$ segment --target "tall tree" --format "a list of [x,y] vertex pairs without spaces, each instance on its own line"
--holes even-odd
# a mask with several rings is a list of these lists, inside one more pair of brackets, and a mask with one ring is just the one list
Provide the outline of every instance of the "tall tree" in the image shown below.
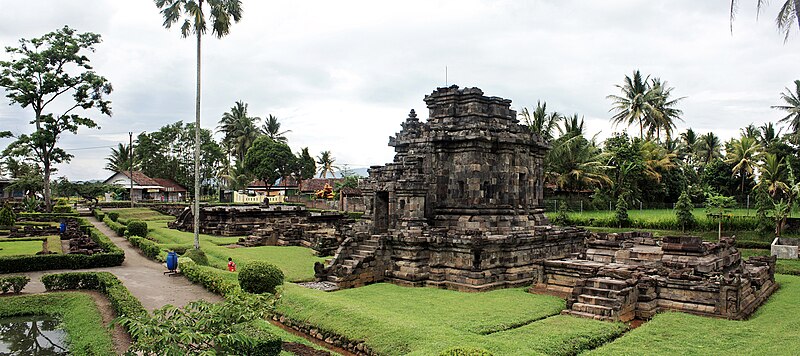
[[779,159],[775,155],[767,153],[760,167],[760,180],[757,186],[765,186],[772,197],[777,198],[789,191],[789,187],[786,182],[787,176],[787,171],[783,159]]
[[758,143],[754,137],[746,136],[742,136],[741,138],[732,140],[731,144],[725,159],[726,163],[734,165],[732,172],[732,176],[739,175],[741,180],[740,189],[741,195],[745,194],[745,180],[753,175],[762,151],[762,146]]
[[[6,52],[18,58],[8,61],[0,61],[0,87],[3,87],[10,102],[33,110],[34,133],[28,134],[18,134],[15,141],[8,146],[4,153],[8,155],[29,157],[41,165],[44,185],[44,196],[46,209],[51,209],[50,177],[56,164],[70,161],[73,156],[56,145],[62,134],[68,132],[76,134],[80,127],[95,128],[97,123],[82,113],[92,109],[97,109],[103,114],[111,116],[110,102],[104,97],[112,92],[112,86],[105,78],[94,72],[86,52],[94,52],[96,44],[101,42],[100,35],[92,33],[79,34],[73,28],[65,27],[38,38],[19,40],[19,47],[6,47]],[[52,103],[58,99],[68,95],[72,95],[72,103],[66,106],[66,110],[55,112],[48,112]]]
[[330,151],[323,151],[317,158],[316,164],[318,165],[319,177],[327,178],[327,173],[331,173],[332,176],[335,177],[334,169],[338,169],[338,166],[334,165],[335,159],[332,155]]
[[559,113],[555,112],[547,113],[546,106],[546,102],[541,102],[537,101],[537,105],[534,111],[530,112],[527,108],[523,107],[520,113],[518,114],[533,133],[539,136],[548,142],[552,141],[554,138],[554,132],[559,123],[563,118]]
[[313,178],[316,172],[316,166],[314,158],[310,156],[308,147],[304,147],[306,148],[302,148],[298,158],[299,179],[308,179]]
[[227,153],[236,157],[237,162],[242,162],[248,149],[261,134],[256,124],[259,119],[258,117],[250,117],[247,112],[248,104],[241,101],[237,101],[230,111],[223,114],[217,127],[219,132],[223,132],[223,146],[228,147],[231,151]]
[[[775,20],[779,31],[784,34],[784,42],[788,41],[789,34],[796,21],[799,28],[800,26],[800,1],[796,0],[785,0],[781,7]],[[730,19],[731,33],[733,30],[733,23],[738,7],[738,0],[731,0],[730,7]],[[766,5],[767,1],[765,0],[758,0],[757,3],[758,13],[760,13],[761,7],[762,5]]]
[[211,23],[212,33],[220,39],[229,33],[232,22],[238,22],[241,18],[241,0],[205,0],[210,8],[208,21],[203,10],[204,0],[154,0],[164,18],[164,26],[169,29],[174,24],[180,21],[184,16],[181,28],[181,35],[185,38],[192,34],[196,35],[196,85],[195,148],[194,158],[195,162],[194,172],[195,176],[194,213],[194,248],[199,250],[199,211],[200,189],[200,134],[201,122],[200,118],[201,104],[201,39],[203,34],[207,32],[207,22]]
[[721,156],[721,148],[722,146],[719,137],[712,132],[708,132],[707,134],[700,136],[699,144],[698,149],[699,156],[702,163],[707,164],[711,162],[712,160]]
[[773,108],[788,112],[787,116],[786,116],[779,121],[789,125],[795,143],[799,142],[798,137],[800,134],[800,80],[794,80],[795,87],[794,92],[787,87],[784,93],[781,93],[781,98],[785,103],[785,105],[780,105],[770,106]]
[[649,123],[650,123],[648,133],[655,131],[656,137],[660,139],[660,135],[663,130],[668,141],[672,136],[672,131],[676,126],[674,121],[681,121],[682,110],[676,108],[677,103],[685,97],[676,98],[672,98],[672,91],[674,88],[668,86],[666,81],[662,82],[660,78],[653,78],[650,85],[655,92],[655,98],[653,102],[653,109]]
[[680,134],[681,142],[679,152],[679,157],[689,164],[694,165],[697,158],[698,151],[699,141],[697,134],[689,127],[685,132]]
[[280,130],[281,125],[276,116],[269,114],[264,123],[260,131],[265,135],[269,137],[274,141],[286,144],[288,140],[285,136],[286,133],[291,132],[291,130],[287,130],[283,131]]
[[277,142],[266,136],[260,136],[254,143],[245,156],[244,166],[258,178],[264,181],[268,189],[278,179],[290,175],[295,168],[296,162],[296,158],[289,147],[283,143]]
[[644,138],[644,130],[648,123],[648,121],[655,109],[654,105],[658,97],[659,93],[648,84],[649,77],[642,78],[640,71],[635,70],[632,78],[626,75],[622,85],[615,86],[621,90],[621,95],[608,95],[607,98],[613,100],[613,106],[610,111],[616,112],[612,117],[612,122],[616,125],[622,123],[629,125],[638,124],[640,127],[640,138]]
[[[131,147],[120,142],[117,147],[112,147],[110,155],[106,159],[107,163],[106,164],[105,169],[113,172],[127,171],[132,170],[131,165],[132,164]],[[133,169],[138,168],[136,162],[133,162]]]

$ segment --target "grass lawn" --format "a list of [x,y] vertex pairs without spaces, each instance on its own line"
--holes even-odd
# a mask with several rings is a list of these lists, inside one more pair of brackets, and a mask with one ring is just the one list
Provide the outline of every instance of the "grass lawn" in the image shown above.
[[33,255],[42,250],[42,240],[26,241],[6,241],[0,241],[0,256],[32,255]]
[[305,321],[325,330],[330,330],[354,340],[363,340],[378,353],[392,355],[406,354],[421,355],[434,355],[453,346],[468,346],[484,348],[498,355],[571,354],[594,347],[624,332],[626,328],[622,323],[611,323],[558,315],[564,307],[564,301],[559,298],[527,293],[524,288],[507,289],[481,293],[469,293],[429,288],[411,288],[382,283],[330,293],[303,288],[295,285],[286,285],[277,307],[279,312],[294,320]]
[[120,208],[118,209],[102,209],[105,213],[114,211],[120,213],[120,218],[125,222],[132,220],[151,221],[173,221],[176,219],[172,216],[163,214],[157,211],[147,208]]
[[31,315],[42,315],[55,316],[61,320],[61,324],[68,336],[70,355],[115,355],[111,336],[108,329],[102,325],[102,318],[92,298],[84,293],[67,292],[69,293],[52,293],[24,296],[0,297],[0,317]]
[[622,337],[590,353],[592,355],[631,355],[635,354],[666,355],[796,355],[800,350],[800,306],[800,277],[794,276],[776,275],[776,279],[782,287],[747,321],[732,321],[672,312],[659,314],[639,328],[631,331]]

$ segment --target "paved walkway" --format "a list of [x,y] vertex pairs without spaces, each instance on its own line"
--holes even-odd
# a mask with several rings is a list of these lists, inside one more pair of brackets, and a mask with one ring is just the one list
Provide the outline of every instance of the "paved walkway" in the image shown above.
[[162,274],[166,269],[165,265],[151,260],[144,256],[123,237],[119,237],[104,224],[93,217],[86,217],[89,221],[125,252],[125,259],[121,266],[103,268],[74,270],[53,270],[23,273],[31,278],[30,282],[23,291],[32,294],[46,291],[39,278],[44,274],[80,271],[107,271],[116,275],[135,297],[139,299],[148,312],[168,304],[176,306],[182,306],[192,301],[203,300],[214,302],[222,301],[222,297],[207,291],[201,286],[192,283],[182,276],[166,276]]

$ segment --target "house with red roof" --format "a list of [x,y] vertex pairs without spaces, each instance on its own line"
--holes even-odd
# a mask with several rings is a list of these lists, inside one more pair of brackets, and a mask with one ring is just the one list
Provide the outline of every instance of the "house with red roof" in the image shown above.
[[121,171],[116,173],[104,181],[104,184],[116,185],[124,188],[133,190],[132,197],[133,201],[170,202],[174,202],[185,201],[187,197],[187,189],[170,179],[162,178],[152,178],[139,171]]

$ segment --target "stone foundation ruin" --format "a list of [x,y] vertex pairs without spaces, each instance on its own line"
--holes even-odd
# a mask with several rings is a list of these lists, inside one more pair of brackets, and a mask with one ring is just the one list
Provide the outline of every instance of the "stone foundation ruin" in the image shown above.
[[635,318],[648,319],[658,312],[669,310],[734,319],[745,319],[778,288],[774,278],[775,256],[752,257],[747,261],[742,260],[732,238],[724,238],[718,242],[703,242],[699,237],[665,237],[661,240],[652,238],[649,233],[624,233],[620,234],[594,234],[587,240],[585,251],[575,258],[544,261],[532,291],[567,296],[567,309],[561,313],[612,321],[628,321]]
[[582,230],[549,226],[540,207],[543,198],[542,161],[549,145],[516,120],[516,112],[510,109],[511,100],[484,96],[480,89],[451,87],[438,89],[424,98],[430,113],[427,122],[420,121],[413,109],[402,125],[402,130],[388,141],[396,150],[394,161],[383,166],[371,166],[368,178],[359,186],[365,198],[366,211],[362,219],[345,238],[334,259],[326,266],[315,265],[316,278],[337,283],[341,289],[379,281],[388,281],[405,285],[423,286],[427,285],[460,290],[476,291],[528,284],[535,280],[537,264],[545,259],[566,257],[579,252],[588,233]]

